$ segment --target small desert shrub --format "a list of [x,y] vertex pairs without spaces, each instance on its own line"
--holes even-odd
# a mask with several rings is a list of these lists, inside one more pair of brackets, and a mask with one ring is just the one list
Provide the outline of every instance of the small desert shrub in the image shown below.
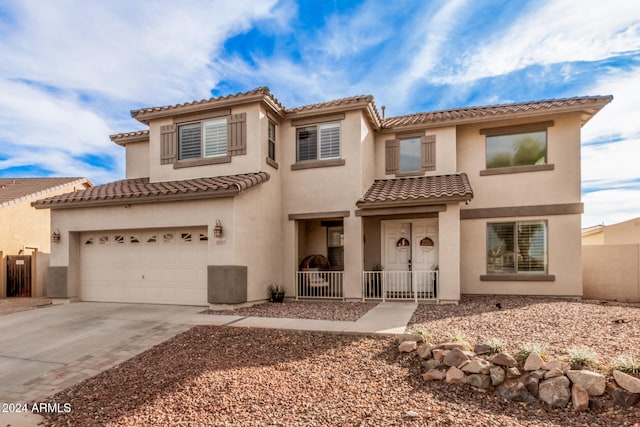
[[493,353],[498,353],[502,352],[506,350],[506,343],[502,340],[499,338],[493,337],[488,340],[487,340],[486,344],[491,347],[492,354]]
[[412,334],[420,336],[424,339],[425,342],[432,342],[432,336],[426,329],[422,328],[418,328],[416,329],[410,330],[409,333]]
[[613,363],[612,368],[616,370],[632,374],[640,375],[640,357],[635,357],[632,355],[621,355],[616,358]]
[[571,365],[572,369],[579,369],[587,367],[595,367],[598,363],[598,357],[595,351],[587,347],[582,346],[578,347],[573,347],[569,349],[568,354],[568,360]]
[[459,331],[455,331],[453,334],[449,334],[448,340],[451,342],[456,342],[464,344],[465,349],[469,350],[473,348],[471,344],[469,342],[466,336],[463,332]]
[[536,343],[524,343],[519,351],[515,355],[515,359],[520,363],[524,363],[531,353],[537,353],[544,360],[548,360],[548,355],[544,346],[540,344]]

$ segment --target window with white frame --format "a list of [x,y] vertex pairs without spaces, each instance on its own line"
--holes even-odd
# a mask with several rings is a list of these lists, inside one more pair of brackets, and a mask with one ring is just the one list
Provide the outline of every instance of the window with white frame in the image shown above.
[[319,160],[334,159],[340,158],[340,123],[327,123],[310,126],[300,127],[296,130],[297,142],[297,161]]
[[547,244],[547,221],[522,221],[491,223],[487,224],[487,274],[546,274],[548,269]]
[[182,125],[178,127],[178,134],[179,160],[223,156],[227,156],[227,121],[225,117],[201,122]]

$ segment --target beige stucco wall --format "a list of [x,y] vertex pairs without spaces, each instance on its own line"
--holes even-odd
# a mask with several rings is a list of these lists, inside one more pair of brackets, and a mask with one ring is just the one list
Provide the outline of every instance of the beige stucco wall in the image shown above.
[[604,230],[601,230],[595,233],[586,235],[582,234],[582,244],[585,245],[599,245],[604,244]]
[[[503,294],[536,295],[582,296],[582,272],[580,232],[581,215],[558,215],[544,218],[534,217],[514,217],[506,218],[465,220],[461,221],[461,293],[466,294]],[[548,274],[555,275],[555,281],[481,281],[479,276],[487,274],[486,267],[486,235],[488,222],[499,222],[537,220],[546,219],[548,223]]]
[[438,213],[438,244],[439,282],[438,280],[439,299],[445,301],[458,301],[460,298],[461,284],[460,286],[461,254],[461,227],[459,215],[460,209],[459,204],[448,204],[446,211]]
[[587,246],[583,248],[583,260],[584,298],[593,299],[614,300],[628,302],[640,302],[640,244],[624,244],[622,245],[611,245]]
[[[580,115],[576,113],[559,116],[545,116],[520,120],[501,121],[460,127],[458,131],[458,146],[457,150],[459,170],[467,173],[474,192],[474,199],[465,209],[494,207],[573,203],[581,202],[580,145]],[[480,129],[543,121],[554,119],[554,126],[548,128],[547,145],[547,162],[554,165],[554,170],[480,176],[480,171],[486,169],[486,153],[485,136],[479,133]]]
[[126,178],[129,179],[145,177],[149,177],[149,172],[150,168],[149,161],[149,142],[135,142],[126,144]]
[[640,243],[640,219],[636,218],[631,220],[607,226],[604,229],[604,244],[610,245],[631,244]]

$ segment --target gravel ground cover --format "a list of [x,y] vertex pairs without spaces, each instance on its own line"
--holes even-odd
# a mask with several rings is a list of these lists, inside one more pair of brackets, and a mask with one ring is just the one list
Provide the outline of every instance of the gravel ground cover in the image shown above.
[[230,310],[207,310],[206,314],[227,315],[233,315],[253,317],[292,318],[337,321],[355,321],[359,319],[371,309],[376,306],[376,303],[360,302],[338,302],[316,301],[305,301],[285,300],[285,303],[275,303],[267,302],[248,307],[241,308]]
[[[429,334],[434,342],[442,342],[458,332],[472,344],[484,343],[492,337],[500,338],[507,345],[507,350],[514,354],[526,343],[535,343],[544,345],[549,356],[560,359],[567,357],[570,347],[587,346],[596,352],[605,368],[619,355],[626,354],[640,356],[640,304],[604,303],[597,301],[575,301],[559,298],[506,296],[463,296],[460,305],[419,305],[408,326],[408,330],[422,330]],[[500,310],[495,304],[500,304]]]
[[33,309],[52,304],[51,299],[38,297],[12,297],[10,298],[0,298],[0,316]]
[[[210,326],[198,326],[106,372],[53,396],[51,402],[70,403],[73,409],[69,414],[49,414],[45,424],[55,426],[78,425],[128,426],[132,425],[223,426],[396,426],[639,426],[640,409],[615,407],[609,397],[592,398],[591,410],[577,414],[570,409],[552,409],[542,403],[526,404],[509,402],[470,387],[421,380],[422,369],[415,353],[399,354],[395,338]],[[411,327],[428,329],[433,338],[446,338],[451,330],[463,332],[471,339],[499,336],[509,344],[534,341],[552,346],[586,345],[596,349],[613,348],[617,352],[637,353],[640,346],[640,305],[584,303],[546,298],[502,297],[468,297],[458,306],[418,306]],[[415,411],[417,417],[408,417],[408,411]],[[623,318],[627,323],[614,323]],[[503,309],[494,307],[499,301]]]

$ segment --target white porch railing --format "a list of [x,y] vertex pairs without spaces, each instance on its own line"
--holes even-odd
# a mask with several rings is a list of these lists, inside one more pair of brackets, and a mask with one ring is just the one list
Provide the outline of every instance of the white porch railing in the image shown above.
[[437,300],[438,290],[438,270],[434,271],[363,271],[363,300],[370,299],[376,299],[384,301],[389,300]]
[[343,298],[343,271],[298,271],[296,274],[297,291],[296,298],[315,298],[332,299]]

